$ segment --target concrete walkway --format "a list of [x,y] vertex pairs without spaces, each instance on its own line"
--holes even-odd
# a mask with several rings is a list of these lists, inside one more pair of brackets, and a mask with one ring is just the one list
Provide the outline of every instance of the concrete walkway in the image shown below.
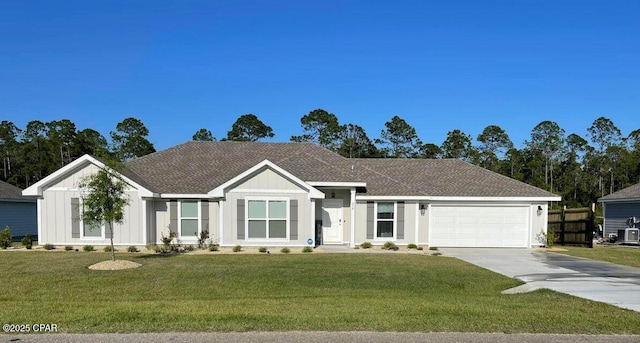
[[640,268],[629,267],[603,262],[534,249],[516,249],[466,248],[439,248],[447,256],[452,256],[486,269],[526,282],[526,284],[504,292],[505,293],[520,293],[545,288],[583,298],[606,303],[623,308],[640,312]]

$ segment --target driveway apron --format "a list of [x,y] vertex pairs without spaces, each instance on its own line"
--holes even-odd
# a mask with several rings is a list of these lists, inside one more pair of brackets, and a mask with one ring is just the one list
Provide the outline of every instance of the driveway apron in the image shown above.
[[624,266],[534,249],[476,248],[439,248],[447,256],[452,256],[478,266],[516,279],[527,284],[508,290],[502,293],[520,293],[545,288],[583,298],[606,303],[623,308],[640,312],[640,268]]

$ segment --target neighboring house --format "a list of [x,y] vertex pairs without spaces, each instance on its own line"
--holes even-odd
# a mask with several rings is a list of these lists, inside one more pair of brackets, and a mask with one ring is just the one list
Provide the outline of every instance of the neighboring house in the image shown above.
[[627,221],[630,217],[634,217],[640,222],[640,183],[633,186],[628,187],[598,199],[598,202],[603,203],[604,209],[604,234],[603,232],[604,237],[609,237],[609,234],[618,234],[618,230],[627,228]]
[[[541,245],[536,235],[546,231],[548,201],[559,201],[560,197],[540,189],[459,160],[393,159],[349,159],[311,143],[199,142],[189,142],[127,162],[121,175],[129,186],[127,192],[130,202],[126,210],[124,224],[115,226],[114,243],[120,245],[142,245],[159,242],[173,230],[182,243],[195,244],[201,231],[208,230],[213,240],[223,246],[285,246],[296,247],[321,244],[343,244],[354,246],[366,241],[381,245],[390,240],[401,246],[412,243],[442,247],[528,247]],[[25,190],[24,195],[37,197],[40,242],[62,245],[108,244],[109,228],[90,228],[79,220],[83,197],[77,181],[104,166],[100,161],[85,155]]]
[[29,233],[36,238],[37,232],[36,201],[35,199],[22,196],[22,189],[2,181],[0,181],[0,230],[3,230],[6,226],[10,227],[13,238],[18,239]]

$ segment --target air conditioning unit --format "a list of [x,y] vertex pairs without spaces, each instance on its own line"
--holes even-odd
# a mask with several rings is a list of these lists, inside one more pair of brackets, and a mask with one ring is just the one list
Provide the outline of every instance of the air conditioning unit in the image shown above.
[[640,233],[640,229],[636,228],[627,228],[625,229],[619,229],[618,232],[618,239],[620,243],[634,244],[638,244],[639,242]]

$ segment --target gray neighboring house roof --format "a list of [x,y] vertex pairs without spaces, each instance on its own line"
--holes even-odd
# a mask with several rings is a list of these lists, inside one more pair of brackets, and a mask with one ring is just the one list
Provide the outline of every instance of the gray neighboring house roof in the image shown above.
[[5,182],[0,181],[0,199],[7,200],[33,201],[36,201],[22,196],[22,189]]
[[306,182],[366,182],[366,195],[379,196],[453,196],[478,197],[558,197],[554,194],[463,161],[452,159],[437,160],[421,159],[349,159],[312,143],[217,142],[198,142],[192,141],[127,162],[125,175],[154,192],[169,194],[205,194],[258,164],[266,159]]
[[638,184],[628,187],[610,194],[605,196],[598,199],[598,202],[603,202],[623,200],[640,200],[640,182]]

